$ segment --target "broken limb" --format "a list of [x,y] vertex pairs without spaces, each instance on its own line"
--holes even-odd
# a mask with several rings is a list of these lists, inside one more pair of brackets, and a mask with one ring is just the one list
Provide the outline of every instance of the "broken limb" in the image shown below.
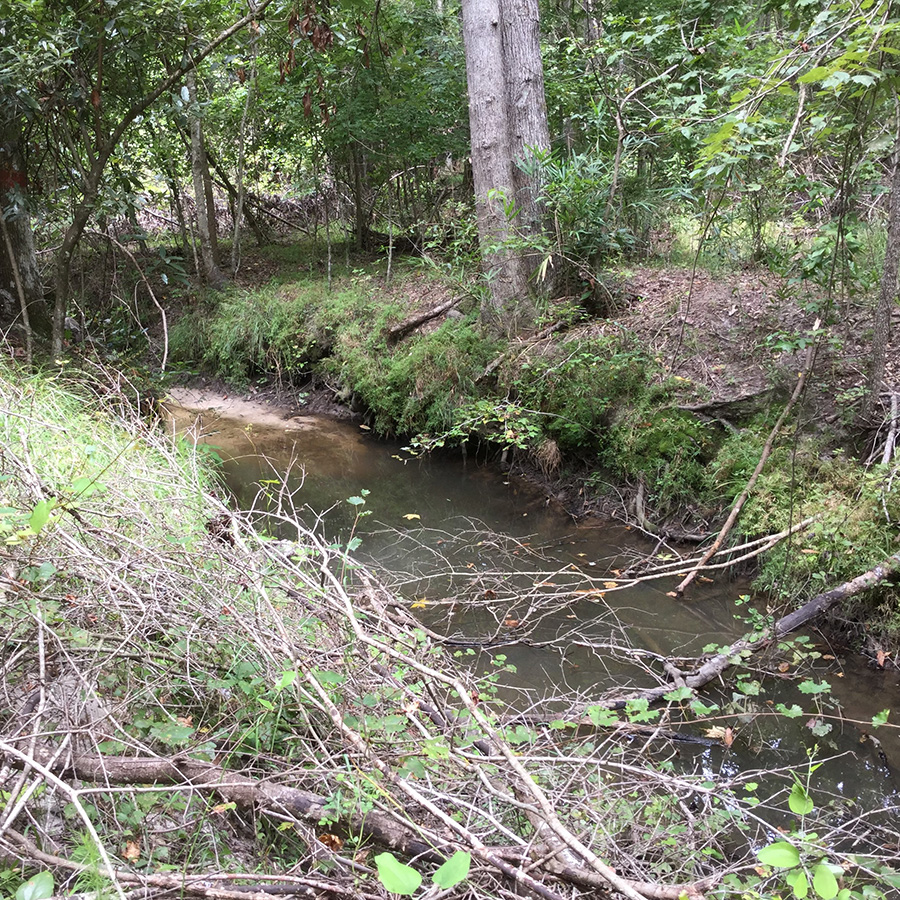
[[[805,368],[798,376],[798,380],[792,395],[771,431],[768,437],[757,465],[746,486],[734,504],[727,520],[713,543],[706,551],[698,564],[686,575],[673,592],[673,596],[681,596],[702,568],[719,549],[735,523],[744,505],[755,485],[773,449],[775,441],[783,424],[802,394],[814,364],[816,344],[812,344],[808,350]],[[817,332],[820,324],[817,319],[812,331]]]
[[440,316],[459,304],[464,298],[460,296],[446,301],[421,313],[415,315],[392,327],[388,331],[388,339],[391,343],[398,341],[420,326]]

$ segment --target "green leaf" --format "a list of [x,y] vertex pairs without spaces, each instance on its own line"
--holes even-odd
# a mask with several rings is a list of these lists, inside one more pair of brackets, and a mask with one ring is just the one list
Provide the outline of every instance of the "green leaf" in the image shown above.
[[592,724],[596,727],[611,727],[619,722],[618,715],[613,711],[597,705],[592,705],[587,707],[585,711]]
[[890,709],[885,709],[872,717],[872,727],[876,728],[886,724],[890,713]]
[[97,492],[101,486],[96,481],[93,477],[83,476],[73,480],[68,492],[78,498],[86,498]]
[[831,690],[830,684],[826,682],[816,683],[809,680],[805,680],[798,686],[798,690],[802,693],[811,695],[824,693]]
[[803,900],[808,896],[809,885],[806,873],[803,869],[798,868],[787,873],[785,877],[786,882],[790,885],[795,896],[799,900]]
[[834,874],[828,865],[821,863],[815,867],[813,875],[813,887],[815,891],[822,900],[833,900],[838,894],[839,886]]
[[805,815],[812,811],[814,804],[805,787],[799,783],[795,783],[792,788],[788,801],[791,811],[797,815]]
[[452,857],[442,864],[432,877],[432,881],[440,888],[445,890],[453,887],[463,881],[468,875],[471,862],[471,854],[464,851],[457,851]]
[[393,893],[404,895],[411,895],[418,889],[422,881],[422,875],[414,869],[400,862],[390,852],[385,852],[374,857],[378,872],[378,876],[385,889]]
[[797,79],[798,83],[805,84],[821,81],[830,74],[830,69],[822,66],[817,66]]
[[279,682],[275,685],[275,689],[279,691],[283,690],[293,684],[297,677],[297,670],[287,670],[282,672]]
[[800,858],[798,849],[788,842],[782,841],[768,845],[757,852],[757,856],[762,864],[784,868],[792,868],[799,865]]
[[55,504],[55,500],[51,501],[43,500],[38,502],[32,511],[28,524],[32,532],[39,534],[46,524],[49,519],[49,515]]
[[803,711],[801,707],[793,703],[791,707],[784,706],[786,705],[782,703],[778,703],[775,708],[779,713],[790,719],[797,718],[803,715]]
[[31,877],[18,888],[15,894],[15,900],[46,900],[52,896],[54,892],[54,881],[52,873],[48,871],[43,871]]
[[366,501],[362,497],[358,496],[353,496],[347,499],[347,501],[349,504],[357,506],[364,505]]
[[690,699],[693,694],[693,690],[685,685],[684,685],[665,694],[663,699],[674,702]]
[[185,743],[195,734],[195,728],[188,726],[183,726],[175,722],[168,722],[154,726],[150,729],[150,733],[164,743],[171,746]]

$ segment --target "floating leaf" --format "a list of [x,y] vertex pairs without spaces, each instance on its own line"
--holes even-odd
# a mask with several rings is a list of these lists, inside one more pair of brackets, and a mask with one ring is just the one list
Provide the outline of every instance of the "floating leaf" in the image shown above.
[[469,852],[457,851],[453,856],[441,865],[432,877],[432,881],[440,888],[445,890],[453,887],[463,881],[468,875],[472,858]]
[[757,856],[762,864],[784,868],[792,868],[799,865],[800,858],[798,849],[788,842],[782,841],[768,845],[757,852]]
[[890,709],[885,709],[872,717],[872,727],[875,728],[879,727],[887,723],[890,712]]
[[804,680],[798,687],[798,689],[801,693],[814,695],[824,693],[831,690],[829,683],[825,682],[818,683],[808,680]]
[[422,875],[414,869],[400,862],[389,851],[373,857],[377,867],[379,879],[386,889],[391,892],[403,895],[411,895],[418,889],[422,881]]
[[421,516],[418,514],[410,513],[408,514],[404,514],[403,517],[404,518],[411,521],[414,520],[421,520]]
[[54,892],[54,881],[52,873],[47,871],[43,871],[31,877],[18,888],[15,894],[15,900],[46,900],[52,896]]

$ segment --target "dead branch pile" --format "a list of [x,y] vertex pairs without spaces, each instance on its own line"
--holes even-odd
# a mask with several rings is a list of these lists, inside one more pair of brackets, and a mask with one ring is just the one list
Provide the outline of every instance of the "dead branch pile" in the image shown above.
[[[679,775],[592,728],[565,732],[507,724],[521,714],[496,698],[494,677],[463,668],[409,616],[398,615],[396,599],[345,555],[302,527],[285,499],[281,515],[297,535],[289,547],[256,534],[249,516],[234,515],[213,497],[197,456],[132,422],[109,429],[80,409],[97,401],[0,377],[2,501],[10,544],[2,554],[0,702],[0,856],[26,874],[49,868],[63,891],[106,883],[121,897],[158,897],[176,891],[225,900],[272,895],[386,897],[373,858],[388,849],[427,876],[457,850],[471,854],[469,878],[441,896],[569,898],[600,891],[637,900],[701,897],[727,874],[753,865],[753,844],[768,840],[769,826],[739,798],[740,776],[710,786],[705,775]],[[854,833],[861,847],[877,855],[884,835],[860,821]],[[556,698],[580,721],[584,698]],[[214,518],[225,525],[210,533],[203,524]],[[76,451],[79,428],[91,438]]]

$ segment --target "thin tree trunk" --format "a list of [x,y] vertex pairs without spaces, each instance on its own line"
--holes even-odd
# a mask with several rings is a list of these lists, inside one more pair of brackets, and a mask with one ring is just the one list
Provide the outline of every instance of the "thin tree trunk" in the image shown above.
[[[251,26],[249,47],[250,53],[250,65],[249,80],[238,138],[238,166],[236,178],[237,184],[236,198],[234,196],[233,237],[231,256],[231,270],[233,275],[237,273],[240,263],[241,239],[241,229],[244,207],[244,179],[246,131],[253,100],[256,92],[257,72],[258,27]],[[255,1],[250,0],[249,7],[251,12],[255,11]]]
[[191,164],[195,199],[196,219],[204,280],[214,288],[218,288],[224,285],[225,279],[219,267],[216,250],[214,208],[211,208],[211,187],[208,191],[209,174],[203,139],[202,123],[196,109],[198,100],[195,75],[192,70],[186,77],[189,101],[193,109],[190,120],[191,154]]
[[27,180],[22,156],[21,133],[18,122],[12,118],[0,123],[0,212],[4,225],[3,243],[0,247],[0,289],[9,299],[13,307],[18,306],[26,335],[26,344],[30,347],[33,327],[43,331],[49,331],[50,317],[43,295],[43,285],[38,267],[28,206]]

